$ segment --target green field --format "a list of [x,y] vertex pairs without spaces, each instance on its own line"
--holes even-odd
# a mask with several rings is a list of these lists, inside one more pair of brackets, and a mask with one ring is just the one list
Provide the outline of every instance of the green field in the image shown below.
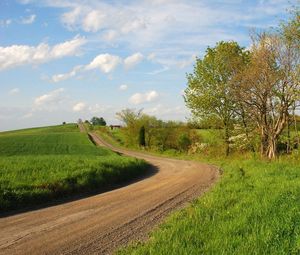
[[139,160],[121,156],[109,150],[97,147],[89,140],[87,135],[79,132],[76,124],[68,124],[70,125],[31,129],[9,132],[4,132],[0,133],[0,211],[24,207],[41,203],[70,194],[103,189],[130,179],[143,173],[146,168],[146,162]]

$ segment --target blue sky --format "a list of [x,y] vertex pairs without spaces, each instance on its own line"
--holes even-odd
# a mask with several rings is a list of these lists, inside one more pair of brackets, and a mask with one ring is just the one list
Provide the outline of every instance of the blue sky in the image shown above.
[[186,73],[191,72],[196,56],[202,57],[207,46],[213,46],[220,40],[235,40],[245,47],[250,45],[249,32],[253,29],[261,30],[277,25],[280,20],[288,18],[286,9],[300,1],[268,0],[247,1],[235,0],[214,1],[202,0],[143,0],[121,1],[87,0],[83,1],[71,0],[0,0],[0,131],[27,127],[57,124],[63,121],[73,122],[80,118],[89,119],[93,116],[102,116],[110,123],[119,123],[114,114],[125,108],[143,109],[147,113],[163,119],[185,120],[189,115],[182,97],[182,92],[186,86]]

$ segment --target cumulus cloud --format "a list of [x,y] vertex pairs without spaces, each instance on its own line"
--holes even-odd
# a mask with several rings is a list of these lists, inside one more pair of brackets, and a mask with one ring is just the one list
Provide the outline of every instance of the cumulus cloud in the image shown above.
[[96,69],[100,69],[103,73],[108,73],[114,70],[121,62],[122,61],[120,57],[119,56],[111,55],[107,53],[108,54],[101,54],[94,58],[91,63],[86,66],[86,70]]
[[70,72],[66,73],[53,75],[51,78],[52,81],[56,83],[61,81],[66,80],[72,77],[76,76],[76,75],[82,68],[82,66],[75,66]]
[[64,99],[63,94],[63,93],[65,90],[64,88],[60,88],[49,92],[46,94],[39,96],[36,99],[35,97],[34,104],[36,106],[42,106],[47,104],[47,106],[50,104],[56,104],[60,102]]
[[52,47],[45,43],[41,43],[35,47],[26,45],[13,45],[5,47],[0,47],[0,71],[3,70],[27,64],[34,64],[34,65],[47,62],[52,60],[70,56],[78,55],[81,46],[86,43],[86,38],[79,36],[75,36],[72,40],[57,44]]
[[26,25],[34,23],[35,19],[36,19],[36,15],[34,14],[31,15],[27,17],[22,19],[21,22],[21,23]]
[[86,107],[86,104],[84,102],[80,102],[76,104],[73,106],[73,111],[75,112],[79,112],[83,111]]
[[69,30],[82,30],[89,33],[96,33],[100,43],[109,43],[113,41],[118,45],[122,45],[130,49],[155,51],[164,66],[174,61],[166,62],[172,57],[180,62],[177,65],[173,64],[174,67],[181,67],[190,66],[190,62],[180,63],[185,59],[190,58],[193,54],[197,54],[209,45],[221,40],[235,40],[242,44],[248,44],[249,39],[245,32],[252,27],[263,27],[275,25],[271,22],[277,21],[279,14],[283,13],[291,4],[296,4],[297,0],[286,1],[282,0],[243,1],[237,0],[220,1],[174,0],[112,1],[91,1],[68,0],[60,1],[41,0],[36,2],[40,2],[45,5],[62,9],[61,21]]
[[20,91],[20,89],[18,88],[13,88],[15,89],[11,89],[9,92],[10,95],[15,95],[19,93]]
[[112,55],[107,53],[105,54],[101,54],[95,57],[89,64],[76,66],[69,72],[68,73],[56,74],[51,77],[52,82],[58,82],[71,78],[75,76],[80,72],[82,72],[90,70],[98,69],[104,73],[107,74],[113,71],[117,66],[123,62],[122,58],[118,57],[120,56]]
[[123,91],[127,90],[128,89],[128,85],[124,84],[120,85],[119,89]]
[[159,95],[155,90],[144,93],[136,93],[132,95],[129,99],[129,102],[132,104],[137,105],[145,103],[149,103],[154,101],[158,99]]
[[132,68],[143,60],[144,57],[143,56],[140,52],[138,52],[124,59],[124,64],[126,70],[127,68],[127,70]]
[[89,12],[83,20],[83,29],[88,32],[95,32],[104,27],[104,25],[107,19],[107,17],[105,13],[99,10],[91,10],[93,11]]

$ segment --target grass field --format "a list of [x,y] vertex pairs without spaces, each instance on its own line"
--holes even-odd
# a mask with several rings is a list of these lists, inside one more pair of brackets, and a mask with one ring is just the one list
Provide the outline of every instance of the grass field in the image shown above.
[[[264,161],[249,154],[235,155],[225,159],[222,155],[210,155],[210,157],[201,155],[186,155],[182,154],[175,156],[185,159],[199,160],[220,166],[223,172],[219,181],[210,191],[186,208],[172,215],[157,229],[150,235],[150,239],[144,243],[134,244],[127,248],[120,250],[117,254],[177,254],[195,255],[203,254],[300,254],[300,163],[299,156],[296,151],[295,154],[283,157],[273,162]],[[200,134],[204,141],[210,144],[219,144],[219,138],[214,136],[210,130],[200,130]]]
[[88,191],[100,190],[127,180],[139,175],[145,171],[147,164],[143,161],[127,157],[120,156],[112,151],[94,146],[85,134],[79,132],[75,124],[68,125],[31,129],[9,132],[0,133],[0,211],[24,207],[41,203],[70,194]]

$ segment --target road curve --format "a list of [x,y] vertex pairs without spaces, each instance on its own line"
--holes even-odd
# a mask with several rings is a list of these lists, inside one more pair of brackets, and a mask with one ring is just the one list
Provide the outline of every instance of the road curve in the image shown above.
[[6,217],[0,219],[0,254],[110,254],[117,248],[124,245],[133,240],[144,239],[152,228],[173,210],[179,208],[201,194],[211,186],[218,177],[218,171],[216,167],[191,161],[186,161],[163,158],[123,149],[118,149],[108,144],[93,132],[89,134],[98,145],[105,146],[127,155],[145,159],[157,169],[156,173],[148,177],[130,185],[108,192],[82,199],[46,208]]

